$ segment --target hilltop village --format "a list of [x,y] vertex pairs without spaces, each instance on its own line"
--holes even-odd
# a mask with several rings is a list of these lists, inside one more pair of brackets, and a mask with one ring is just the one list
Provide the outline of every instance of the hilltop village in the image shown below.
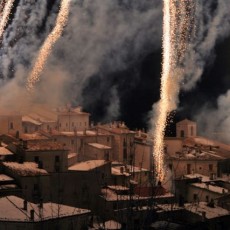
[[90,114],[82,111],[81,107],[74,108],[68,106],[52,110],[41,108],[37,109],[30,113],[24,114],[13,112],[0,112],[0,229],[34,229],[58,229],[62,230],[81,229],[201,229],[230,229],[229,223],[230,219],[230,146],[198,135],[196,122],[185,119],[176,124],[176,137],[165,137],[165,161],[167,173],[166,179],[161,182],[155,180],[153,159],[152,155],[153,139],[146,133],[140,130],[131,130],[122,122],[112,122],[108,124],[96,124],[90,123]]

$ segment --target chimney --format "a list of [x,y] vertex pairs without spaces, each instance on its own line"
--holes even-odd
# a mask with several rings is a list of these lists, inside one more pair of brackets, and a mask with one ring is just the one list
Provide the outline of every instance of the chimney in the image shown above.
[[23,209],[27,211],[27,201],[25,199],[23,202]]
[[39,208],[41,208],[42,210],[43,206],[43,199],[40,199]]
[[30,220],[34,221],[34,212],[36,212],[32,209],[31,211],[30,209]]
[[206,212],[204,211],[202,211],[202,222],[204,222],[206,218]]

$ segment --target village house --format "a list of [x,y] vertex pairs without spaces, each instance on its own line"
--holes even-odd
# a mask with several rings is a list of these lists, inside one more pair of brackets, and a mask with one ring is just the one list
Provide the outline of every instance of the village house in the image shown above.
[[5,207],[0,209],[0,229],[3,230],[26,229],[30,230],[51,229],[55,229],[66,230],[73,229],[78,230],[87,227],[88,223],[88,219],[90,214],[90,210],[73,207],[55,203],[48,202],[36,204],[15,196],[0,197],[0,207]]

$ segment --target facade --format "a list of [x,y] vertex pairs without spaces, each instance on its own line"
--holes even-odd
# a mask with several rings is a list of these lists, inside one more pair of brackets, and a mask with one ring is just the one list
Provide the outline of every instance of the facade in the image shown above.
[[89,128],[89,114],[84,112],[82,112],[80,107],[73,109],[67,109],[63,111],[58,111],[57,130],[60,131],[67,132],[76,131],[83,131]]
[[196,122],[191,121],[187,119],[185,119],[181,121],[176,124],[176,137],[184,138],[189,137],[195,137],[197,134],[197,127]]
[[114,141],[114,146],[113,144],[114,149],[114,153],[113,160],[116,160],[120,162],[124,162],[126,164],[133,164],[134,160],[134,142],[135,132],[132,131],[127,128],[123,123],[115,122],[116,123],[105,125],[97,125],[96,130],[100,133],[104,134],[113,135]]
[[18,133],[21,133],[22,131],[22,116],[20,115],[9,113],[5,113],[7,114],[0,113],[0,134],[10,134],[15,136],[17,132]]

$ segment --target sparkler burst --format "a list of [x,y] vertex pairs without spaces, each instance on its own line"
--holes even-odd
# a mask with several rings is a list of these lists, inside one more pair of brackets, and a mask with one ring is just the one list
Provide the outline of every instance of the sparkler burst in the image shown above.
[[14,0],[9,0],[5,3],[6,4],[2,6],[3,8],[2,16],[0,15],[1,16],[0,23],[0,39],[1,39],[4,32],[4,30],[8,21],[11,10],[13,6]]
[[181,68],[187,47],[187,46],[191,31],[191,26],[193,22],[194,3],[189,0],[164,0],[163,13],[163,43],[162,45],[163,51],[162,74],[161,79],[160,100],[157,106],[157,111],[155,122],[155,129],[153,134],[154,138],[153,149],[153,153],[155,169],[155,173],[157,181],[162,181],[165,177],[164,154],[164,135],[168,117],[171,112],[176,109],[181,79],[183,75],[183,68]]
[[27,79],[27,90],[30,91],[34,89],[34,86],[37,81],[39,81],[40,76],[44,68],[46,62],[52,50],[53,45],[54,45],[61,35],[65,26],[67,22],[69,13],[70,3],[71,0],[62,0],[60,10],[57,17],[56,24],[54,28],[48,36],[40,50],[35,62],[34,66],[32,70]]

